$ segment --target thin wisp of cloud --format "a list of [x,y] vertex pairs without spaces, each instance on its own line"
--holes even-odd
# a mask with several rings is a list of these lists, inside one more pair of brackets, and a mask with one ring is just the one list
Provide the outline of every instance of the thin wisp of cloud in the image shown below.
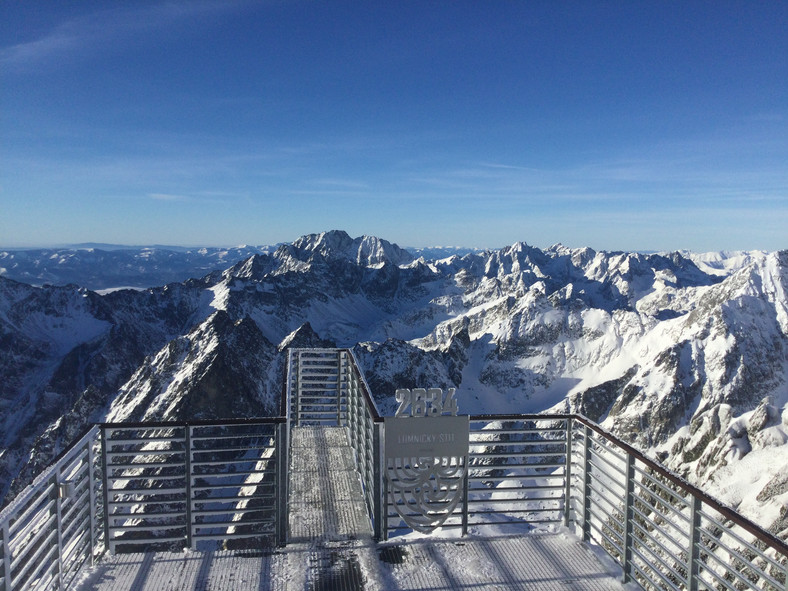
[[191,199],[189,197],[182,195],[178,195],[162,193],[148,193],[147,196],[152,199],[157,201],[178,202],[188,201]]
[[237,2],[197,1],[188,3],[174,2],[142,7],[109,8],[67,20],[39,38],[19,43],[0,49],[0,66],[17,70],[36,68],[57,63],[83,55],[89,55],[99,47],[116,47],[120,44],[141,41],[141,36],[152,30],[165,30],[177,22],[197,17],[210,16],[218,12],[238,8],[241,4]]

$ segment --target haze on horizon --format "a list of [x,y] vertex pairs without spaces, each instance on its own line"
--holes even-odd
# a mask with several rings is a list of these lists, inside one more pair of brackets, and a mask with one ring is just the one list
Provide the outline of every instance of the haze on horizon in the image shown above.
[[338,228],[414,247],[441,245],[495,248],[522,241],[541,247],[556,243],[608,250],[779,250],[788,244],[788,3],[708,2],[669,3],[577,2],[478,3],[466,2],[269,2],[203,0],[54,2],[0,3],[0,247],[16,247],[90,242],[203,246],[289,242],[304,234]]

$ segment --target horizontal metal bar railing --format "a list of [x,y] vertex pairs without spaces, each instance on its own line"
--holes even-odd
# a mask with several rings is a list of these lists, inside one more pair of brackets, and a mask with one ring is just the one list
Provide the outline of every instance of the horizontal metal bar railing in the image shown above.
[[[567,453],[567,415],[479,415],[470,417],[470,433],[468,467],[465,485],[467,494],[463,504],[440,526],[446,529],[475,528],[481,532],[485,526],[495,525],[498,532],[507,525],[516,530],[535,525],[557,524],[565,521]],[[388,532],[401,532],[409,530],[394,507],[392,499],[386,498]]]
[[622,566],[625,581],[634,580],[646,589],[711,590],[723,589],[738,590],[786,591],[788,587],[788,545],[731,509],[725,506],[582,416],[573,416],[573,464],[579,472],[571,487],[579,502],[574,504],[575,518],[585,538],[596,542]]
[[96,500],[100,494],[101,482],[97,451],[99,432],[98,427],[92,427],[67,449],[0,513],[0,589],[7,591],[67,588],[83,565],[92,563],[103,550],[103,541],[100,531],[99,507]]
[[287,386],[286,395],[295,426],[310,425],[347,425],[347,403],[345,381],[346,376],[341,375],[342,369],[341,357],[347,354],[346,350],[334,349],[290,349],[288,353],[288,370],[289,378]]
[[[575,519],[586,539],[596,541],[621,563],[628,579],[656,588],[697,589],[741,585],[745,577],[754,589],[785,590],[786,544],[719,503],[588,420],[578,415],[486,415],[471,417],[471,435],[465,516],[450,518],[443,527],[464,527],[499,522],[516,524],[559,523]],[[370,457],[381,463],[380,450],[385,435],[381,419],[368,391],[362,387],[363,396],[347,395],[347,422],[338,414],[337,424],[350,425],[350,438],[357,453],[357,464],[368,494],[378,487],[381,492],[366,498],[371,507],[383,500],[384,533],[403,527],[389,503]],[[348,392],[345,375],[333,381],[333,365],[313,358],[310,362],[324,372],[323,393],[339,382],[338,398]],[[728,561],[719,561],[733,572],[723,573],[709,566],[716,561],[708,555],[712,546],[716,556],[725,551]],[[339,373],[362,375],[352,354],[345,354],[346,366]],[[742,566],[747,555],[766,566]],[[712,513],[717,511],[725,523],[712,525]],[[335,402],[333,390],[324,403],[331,407]],[[736,548],[728,548],[725,541],[736,538]],[[321,350],[324,361],[334,350]]]
[[563,519],[567,449],[566,444],[566,418],[546,419],[536,416],[524,416],[500,420],[496,416],[471,417],[471,424],[467,502],[467,524],[478,525],[511,521],[518,525],[525,521],[532,523],[560,523]]
[[351,350],[344,350],[340,357],[343,394],[347,401],[347,424],[350,444],[354,452],[355,463],[360,476],[365,500],[376,540],[384,536],[384,520],[382,499],[384,495],[381,470],[381,437],[383,420],[370,394],[369,388]]
[[107,508],[104,526],[110,552],[142,549],[187,547],[197,549],[212,547],[213,542],[221,539],[224,548],[236,548],[273,540],[283,544],[281,522],[284,517],[282,507],[282,456],[287,454],[286,420],[275,418],[255,420],[105,424],[101,426],[105,456],[105,503]]

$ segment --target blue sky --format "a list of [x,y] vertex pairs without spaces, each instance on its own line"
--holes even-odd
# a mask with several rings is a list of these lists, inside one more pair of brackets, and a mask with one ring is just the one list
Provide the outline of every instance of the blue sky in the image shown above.
[[542,247],[555,243],[609,250],[788,249],[788,2],[538,2],[367,2],[99,1],[10,1],[0,2],[0,247],[88,242],[196,245],[269,244],[328,229],[376,235],[406,246],[454,245],[497,248],[520,240]]

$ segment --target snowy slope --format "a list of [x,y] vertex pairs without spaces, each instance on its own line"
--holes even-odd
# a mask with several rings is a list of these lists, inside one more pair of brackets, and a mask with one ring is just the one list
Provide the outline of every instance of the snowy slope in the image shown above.
[[0,403],[6,428],[0,460],[0,492],[20,486],[89,421],[245,416],[277,413],[284,348],[291,343],[353,346],[381,408],[388,410],[396,387],[457,387],[462,413],[580,411],[765,525],[782,532],[787,512],[788,354],[788,253],[647,254],[571,249],[558,245],[542,250],[521,242],[503,249],[424,260],[378,237],[352,237],[335,231],[309,235],[248,257],[204,277],[138,291],[123,290],[101,295],[74,286],[35,288],[0,278],[0,325],[2,381]]

